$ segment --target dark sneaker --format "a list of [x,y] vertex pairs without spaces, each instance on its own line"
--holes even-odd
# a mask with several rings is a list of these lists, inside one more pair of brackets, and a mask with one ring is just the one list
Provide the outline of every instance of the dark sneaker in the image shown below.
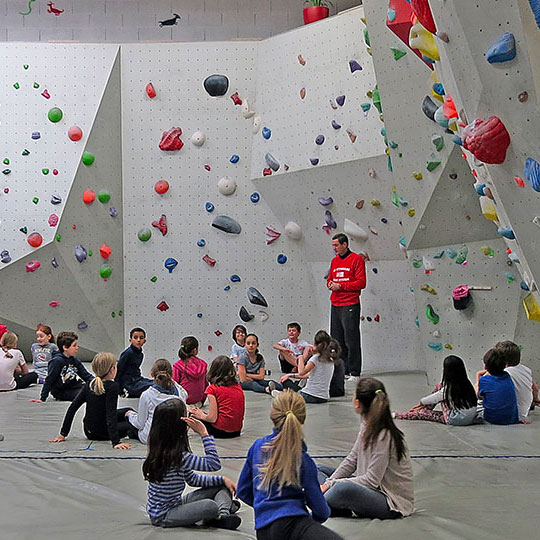
[[234,530],[238,528],[242,521],[240,517],[236,515],[227,515],[220,518],[206,521],[205,524],[209,526],[224,529],[230,530]]

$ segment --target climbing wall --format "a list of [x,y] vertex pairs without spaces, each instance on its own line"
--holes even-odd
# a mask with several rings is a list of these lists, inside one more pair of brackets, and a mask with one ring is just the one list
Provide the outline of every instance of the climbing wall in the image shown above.
[[[0,127],[4,150],[3,188],[0,197],[0,251],[4,252],[0,268],[2,284],[2,302],[0,318],[15,328],[34,328],[40,322],[50,325],[54,331],[79,329],[81,346],[89,353],[103,347],[114,350],[121,344],[122,320],[110,321],[112,311],[123,311],[122,236],[122,218],[111,219],[108,208],[114,204],[121,217],[121,148],[119,136],[120,77],[117,46],[9,45],[3,47],[3,62],[6,67],[1,76],[4,87],[5,111],[25,111],[16,115],[5,114]],[[101,258],[98,250],[104,241],[114,250],[109,262],[114,272],[106,284],[100,277]],[[87,206],[81,201],[85,189],[105,190],[112,196],[108,206],[97,201]],[[84,150],[90,150],[96,157],[95,164],[88,168],[80,162]],[[63,117],[55,124],[48,119],[48,112],[53,106],[62,109]],[[79,126],[84,134],[79,141],[69,140],[67,131],[72,126]],[[89,252],[86,261],[79,263],[73,253],[79,243]],[[32,233],[39,233],[43,239],[41,246],[34,249],[28,242]],[[59,62],[67,69],[55,70],[50,68]],[[26,271],[28,263],[36,271]]]

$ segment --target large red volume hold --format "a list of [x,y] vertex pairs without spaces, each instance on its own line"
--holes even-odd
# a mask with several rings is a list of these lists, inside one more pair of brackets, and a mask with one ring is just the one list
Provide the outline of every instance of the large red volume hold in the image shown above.
[[161,141],[159,145],[159,149],[166,151],[176,151],[181,149],[184,144],[180,137],[182,134],[181,128],[173,128],[163,133]]
[[466,127],[463,132],[463,147],[472,153],[476,158],[484,163],[491,164],[500,164],[505,161],[507,148],[510,144],[510,136],[503,123],[498,117],[493,116],[485,120],[477,119]]
[[428,0],[410,0],[411,7],[418,20],[427,30],[433,34],[437,32],[431,9]]

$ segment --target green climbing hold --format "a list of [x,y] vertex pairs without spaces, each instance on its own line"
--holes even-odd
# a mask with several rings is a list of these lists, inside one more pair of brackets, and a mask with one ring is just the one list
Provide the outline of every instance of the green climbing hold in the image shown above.
[[56,242],[60,242],[61,240],[61,235],[59,234],[58,233],[55,237]]
[[29,150],[25,149],[24,149],[22,153],[23,156],[28,156],[30,154]]
[[29,67],[29,65],[28,64],[24,64],[23,67],[26,71]]
[[119,310],[118,315],[119,316],[121,317],[123,315],[123,311],[121,310]]
[[483,246],[479,249],[482,253],[484,255],[491,258],[494,256],[494,249],[488,246]]
[[450,259],[454,259],[457,255],[457,252],[454,250],[450,248],[447,248],[446,251],[447,254]]
[[397,142],[391,140],[388,144],[390,147],[390,148],[395,149],[398,147],[398,143],[395,143]]
[[8,165],[10,164],[10,162],[9,158],[4,158],[3,163],[3,164]]
[[372,99],[374,107],[377,108],[378,112],[382,115],[382,107],[379,90],[376,86],[372,93]]
[[369,103],[361,103],[362,112],[363,111],[366,115],[369,110],[370,110],[371,106],[371,104]]
[[116,313],[114,312],[112,312],[111,315],[112,318],[115,318],[116,317]]
[[92,256],[93,255],[93,251],[90,250],[87,252],[88,256]]
[[429,348],[435,351],[441,351],[443,347],[441,343],[439,342],[431,342],[427,344]]
[[11,169],[7,168],[5,169],[1,172],[5,175],[7,175],[11,173]]
[[39,198],[38,197],[34,197],[32,200],[32,201],[34,204],[38,204],[39,200]]
[[391,48],[392,53],[395,61],[397,61],[406,55],[407,53],[405,50],[396,48]]
[[100,277],[103,279],[109,279],[112,273],[112,269],[111,266],[105,263],[101,265],[100,270]]
[[18,230],[21,230],[19,231],[25,234],[27,234],[28,230],[27,231],[27,227],[23,226],[25,227],[22,227]]
[[431,140],[433,145],[435,146],[436,150],[440,152],[444,147],[444,139],[442,135],[440,134],[433,134]]
[[426,305],[426,313],[425,313],[428,320],[432,322],[434,324],[438,324],[440,319],[439,315],[436,313],[431,304]]
[[391,201],[396,207],[399,207],[399,198],[398,196],[396,187],[395,186],[392,188],[392,192]]
[[412,261],[412,264],[414,268],[421,268],[423,264],[422,258],[418,256],[415,256]]
[[399,152],[398,155],[398,157],[401,157],[399,158],[403,157],[403,153],[401,152]]
[[82,160],[83,164],[87,166],[91,166],[94,162],[95,160],[95,156],[91,152],[85,151],[82,156]]
[[465,245],[463,245],[458,249],[456,261],[455,259],[456,264],[461,264],[465,263],[468,253],[468,247]]
[[13,84],[14,88],[18,90],[20,87],[19,83],[17,82]]
[[431,154],[430,158],[426,163],[426,167],[429,172],[431,172],[441,165],[441,160],[436,157],[435,154]]
[[367,27],[365,27],[363,32],[364,34],[364,39],[367,46],[370,47],[370,40],[368,31]]
[[98,199],[101,203],[105,204],[109,202],[111,198],[111,194],[106,190],[100,190],[97,195]]
[[48,168],[44,168],[43,167],[42,172],[44,175],[48,175],[49,174],[49,170]]
[[142,228],[138,231],[138,237],[141,242],[147,242],[151,237],[152,233],[150,229],[146,227]]
[[157,281],[157,278],[158,280],[157,276],[154,276],[149,280],[154,283]]
[[387,162],[388,171],[392,172],[393,170],[393,166],[392,162],[391,157],[392,156],[388,155],[388,164]]
[[62,118],[63,117],[63,113],[61,109],[57,107],[54,107],[49,110],[48,114],[48,118],[51,122],[55,123],[59,122]]
[[37,89],[40,87],[39,83],[35,82],[34,81],[33,86],[36,90]]

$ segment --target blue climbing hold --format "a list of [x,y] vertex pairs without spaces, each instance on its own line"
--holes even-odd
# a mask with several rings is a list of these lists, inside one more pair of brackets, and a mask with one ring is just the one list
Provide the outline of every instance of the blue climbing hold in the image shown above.
[[537,25],[540,30],[540,0],[529,0],[529,3],[537,24]]
[[396,16],[396,12],[394,9],[390,8],[388,8],[387,13],[387,18],[389,22],[393,22],[395,20]]
[[86,260],[87,256],[87,251],[83,246],[79,244],[79,245],[75,246],[74,251],[75,256],[79,263],[81,263]]
[[493,43],[486,52],[486,60],[490,63],[501,63],[513,60],[516,56],[516,47],[514,35],[512,33],[506,32],[500,36],[498,40]]
[[526,282],[523,279],[520,284],[521,289],[528,292],[530,289]]
[[206,202],[205,204],[205,208],[208,213],[212,213],[213,212],[215,208],[213,204],[210,202]]
[[112,218],[116,218],[118,216],[118,212],[116,208],[114,207],[110,207],[109,209],[109,213]]
[[230,159],[229,161],[234,164],[238,163],[239,159],[240,159],[239,155],[235,154],[233,154]]
[[278,265],[279,264],[285,264],[287,262],[287,258],[286,255],[283,254],[279,254],[277,258]]
[[540,163],[532,158],[527,158],[525,165],[524,172],[524,176],[526,180],[531,186],[535,191],[540,192]]
[[255,204],[259,202],[260,200],[260,194],[257,192],[253,192],[250,196],[250,198],[251,202]]
[[428,345],[429,348],[435,351],[441,351],[442,349],[442,344],[439,342],[429,342]]
[[443,85],[440,83],[434,83],[432,86],[433,92],[438,95],[441,96],[445,95],[445,93]]
[[332,213],[328,210],[326,210],[325,213],[325,222],[329,227],[333,229],[337,228],[337,224],[335,220],[332,215]]
[[349,65],[351,73],[353,73],[356,71],[362,70],[363,69],[361,65],[355,60],[350,60],[349,63]]
[[331,124],[332,126],[335,130],[339,130],[341,127],[340,123],[339,125],[335,120],[332,120]]
[[239,275],[234,274],[230,276],[230,281],[234,283],[242,282],[241,281],[241,279]]
[[169,258],[167,258],[164,263],[164,267],[168,270],[169,274],[170,272],[171,274],[178,264],[178,261],[175,259],[171,257]]
[[56,194],[51,197],[51,204],[56,205],[61,204],[62,200],[62,199],[58,194],[57,196]]
[[12,259],[8,250],[3,250],[0,254],[0,261],[5,264],[9,263]]
[[508,239],[513,240],[515,239],[515,236],[513,230],[511,226],[509,226],[505,228],[503,227],[499,227],[497,231],[499,235],[500,235]]
[[230,287],[232,286],[228,285],[224,287],[224,291],[228,291],[232,288]]
[[480,184],[476,187],[476,191],[479,196],[483,196],[484,194],[484,189],[486,186],[486,184]]
[[320,134],[316,137],[315,142],[318,145],[322,145],[324,143],[325,139],[324,135]]
[[260,291],[254,287],[249,287],[247,291],[247,295],[250,302],[250,303],[264,307],[268,307],[268,305],[266,300]]
[[262,131],[262,135],[266,140],[270,139],[271,135],[271,131],[269,128],[265,127],[263,127]]
[[203,314],[201,313],[197,313],[197,317],[200,318],[204,317],[203,316]]
[[319,204],[320,204],[323,206],[328,206],[332,204],[334,202],[332,197],[325,198],[323,197],[319,197],[318,200]]
[[337,97],[336,98],[336,102],[339,106],[343,106],[345,102],[346,97],[345,95],[341,95]]
[[319,159],[317,158],[310,158],[310,163],[314,166],[318,165],[319,163]]
[[197,246],[200,247],[204,247],[206,245],[206,241],[203,239],[199,239],[197,242]]
[[462,146],[462,138],[458,135],[454,135],[452,138],[452,142],[457,145],[460,146]]
[[374,268],[372,269],[373,273],[377,274],[378,273],[378,269],[376,268]]

